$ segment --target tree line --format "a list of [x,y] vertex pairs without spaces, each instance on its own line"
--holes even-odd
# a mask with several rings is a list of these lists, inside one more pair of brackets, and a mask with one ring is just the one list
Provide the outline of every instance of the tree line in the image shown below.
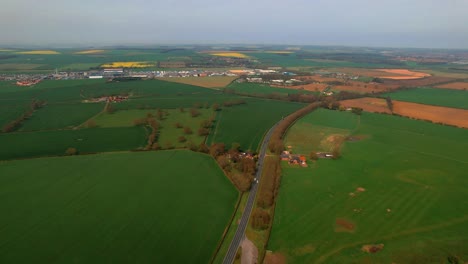
[[41,108],[46,105],[46,101],[44,101],[33,99],[30,104],[28,110],[16,119],[10,122],[3,126],[2,131],[4,133],[9,133],[14,131],[18,129],[24,121],[31,117],[34,111]]

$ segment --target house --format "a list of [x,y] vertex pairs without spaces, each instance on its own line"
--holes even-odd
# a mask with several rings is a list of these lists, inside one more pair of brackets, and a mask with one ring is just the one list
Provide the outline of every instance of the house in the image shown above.
[[290,152],[288,151],[283,151],[280,156],[281,160],[285,161],[289,161],[291,157]]

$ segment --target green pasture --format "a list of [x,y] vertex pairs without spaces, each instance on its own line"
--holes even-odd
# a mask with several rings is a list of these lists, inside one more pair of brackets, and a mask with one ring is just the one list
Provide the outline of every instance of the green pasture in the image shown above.
[[393,93],[388,93],[383,96],[390,96],[393,100],[397,100],[425,104],[457,108],[468,109],[468,91],[460,90],[443,89],[435,88],[417,88],[413,89],[405,90],[400,90]]
[[307,156],[313,151],[316,152],[332,152],[335,147],[339,147],[359,124],[359,116],[348,112],[345,114],[335,111],[328,111],[323,109],[319,109],[297,121],[288,131],[284,143],[292,153],[299,154],[303,154]]
[[304,106],[304,104],[280,101],[272,100],[257,99],[247,101],[247,104],[230,107],[225,107],[217,114],[215,126],[207,140],[208,144],[219,142],[224,143],[229,146],[233,143],[239,143],[242,149],[256,151],[265,133],[277,122],[283,117],[294,112]]
[[[142,110],[138,109],[118,111],[112,114],[104,113],[97,116],[93,119],[98,127],[125,127],[134,126],[133,120],[145,118],[150,114],[155,117],[155,118],[160,125],[157,141],[163,147],[169,143],[175,147],[184,147],[186,142],[179,142],[178,139],[180,136],[184,136],[188,142],[192,142],[198,145],[204,141],[205,137],[197,135],[197,133],[203,120],[208,120],[216,114],[213,110],[211,108],[197,108],[201,115],[193,118],[190,113],[190,108],[184,108],[184,112],[181,112],[180,109],[160,109],[165,113],[167,113],[162,120],[158,119],[156,110]],[[190,127],[194,134],[185,134],[183,128],[176,128],[175,123],[179,123],[184,127]]]
[[[466,191],[468,163],[468,130],[438,125],[395,116],[364,113],[356,125],[356,116],[346,112],[334,112],[319,110],[305,117],[304,121],[330,130],[346,129],[362,140],[348,141],[342,146],[342,156],[339,160],[321,159],[316,162],[309,162],[308,169],[283,163],[283,175],[270,240],[267,249],[284,255],[289,263],[447,263],[448,256],[458,256],[460,263],[468,260],[467,236],[468,230],[468,195]],[[363,245],[384,244],[383,249],[375,254],[362,251]],[[318,148],[315,141],[306,141],[312,149]],[[310,134],[316,133],[315,126],[310,126]],[[288,134],[286,142],[292,134],[294,126]],[[319,129],[318,133],[327,132]]]
[[6,213],[0,219],[0,262],[7,263],[208,263],[213,254],[232,215],[238,194],[235,189],[212,158],[207,155],[186,151],[159,151],[161,152],[114,153],[56,158],[44,158],[0,163],[0,210]]
[[97,128],[74,130],[38,131],[34,132],[21,132],[0,134],[0,160],[15,159],[19,159],[42,156],[51,156],[64,155],[67,148],[76,148],[79,153],[90,153],[112,151],[134,150],[139,149],[145,146],[148,132],[145,128],[139,127],[123,127],[119,128]]

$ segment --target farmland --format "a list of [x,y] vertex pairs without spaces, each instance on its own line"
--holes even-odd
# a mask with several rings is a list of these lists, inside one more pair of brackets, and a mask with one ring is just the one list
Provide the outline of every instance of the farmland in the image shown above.
[[165,81],[172,82],[187,84],[192,85],[208,88],[220,88],[224,87],[228,85],[238,77],[226,76],[212,76],[210,77],[174,77],[160,78]]
[[[468,128],[468,110],[445,107],[434,106],[422,104],[414,103],[392,100],[393,104],[393,113],[399,115],[411,118],[430,121],[436,123],[446,124],[455,126]],[[361,98],[355,99],[341,101],[341,105],[345,107],[355,107],[364,109],[364,111],[391,114],[386,102],[385,99],[375,98]]]
[[438,88],[450,89],[461,90],[468,90],[468,82],[456,82],[454,83],[450,83],[442,85],[436,86]]
[[311,94],[314,92],[301,89],[295,87],[284,88],[276,87],[269,86],[268,84],[248,83],[240,83],[234,82],[227,87],[237,93],[242,94],[258,95],[277,94],[282,95],[303,93],[307,94]]
[[6,133],[0,135],[0,160],[9,159],[19,159],[44,156],[57,156],[64,155],[67,148],[75,148],[82,154],[99,152],[133,150],[140,149],[145,146],[147,134],[147,131],[141,127],[124,127],[122,128],[95,128],[75,130],[58,130],[34,132]]
[[[284,257],[288,263],[384,263],[388,262],[403,263],[424,263],[443,262],[452,255],[464,260],[468,259],[466,238],[468,215],[466,202],[468,195],[464,190],[468,180],[465,172],[468,168],[468,157],[466,153],[468,132],[464,129],[443,126],[394,116],[366,113],[358,117],[348,112],[336,112],[332,115],[323,109],[312,113],[297,124],[304,127],[303,123],[310,124],[310,133],[316,133],[315,129],[318,125],[323,129],[317,133],[331,133],[322,137],[332,135],[339,129],[345,128],[361,140],[345,142],[342,148],[342,157],[337,160],[321,159],[306,168],[283,164],[283,176],[270,241],[267,249]],[[383,249],[375,253],[362,252],[363,246],[383,244]],[[310,145],[309,149],[319,149],[319,140],[303,140],[303,145]],[[287,141],[293,134],[294,126],[287,135]],[[356,118],[360,119],[355,130]]]
[[[201,136],[197,134],[200,125],[204,120],[208,120],[216,114],[211,108],[205,109],[197,109],[199,115],[192,118],[190,109],[184,109],[182,113],[180,109],[159,109],[164,113],[161,119],[156,119],[159,124],[158,142],[163,147],[170,145],[177,148],[185,147],[188,142],[192,142],[198,145],[204,142],[206,136]],[[128,110],[118,111],[112,114],[103,113],[92,119],[98,127],[125,127],[134,126],[134,121],[138,119],[143,119],[150,115],[156,117],[158,116],[158,111],[154,110],[145,110],[136,109],[132,110]],[[179,137],[185,137],[183,141],[179,140]],[[186,132],[186,128],[189,128],[190,133]],[[176,127],[177,123],[180,127]]]
[[404,101],[425,104],[457,108],[468,109],[468,91],[460,90],[441,89],[433,88],[414,88],[416,89],[403,90],[391,93],[386,94],[394,100]]
[[21,161],[4,162],[0,164],[0,192],[3,196],[0,208],[4,213],[0,220],[2,240],[0,250],[1,263],[60,263],[72,261],[79,263],[101,263],[105,262],[120,263],[208,263],[234,209],[238,194],[211,157],[187,151],[163,151],[138,153],[117,153],[59,158],[45,158]]

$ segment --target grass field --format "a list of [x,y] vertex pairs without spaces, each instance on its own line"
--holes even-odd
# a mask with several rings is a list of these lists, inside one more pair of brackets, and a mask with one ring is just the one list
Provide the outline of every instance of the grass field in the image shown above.
[[238,193],[210,156],[187,151],[163,151],[138,153],[117,153],[59,158],[50,158],[5,162],[0,164],[0,210],[7,213],[0,218],[0,262],[7,263],[208,263],[233,212]]
[[219,142],[225,143],[228,146],[235,142],[240,144],[242,149],[256,151],[261,140],[266,132],[278,121],[283,117],[299,109],[305,105],[303,104],[271,100],[259,100],[250,100],[244,105],[235,106],[230,108],[224,108],[219,112],[217,116],[214,130],[207,139],[208,144]]
[[468,91],[460,90],[439,89],[435,88],[415,88],[417,89],[403,90],[392,93],[385,94],[384,96],[390,96],[394,100],[406,101],[411,102],[433,105],[440,106],[452,107],[457,108],[468,109]]
[[[203,109],[197,109],[200,113],[200,115],[196,117],[191,117],[190,109],[184,109],[184,113],[177,109],[162,109],[162,111],[169,113],[163,120],[156,120],[160,124],[157,142],[163,147],[169,143],[175,147],[184,147],[187,142],[179,142],[178,138],[183,135],[187,140],[197,144],[197,145],[204,142],[205,138],[204,136],[199,136],[197,132],[202,121],[210,119],[215,114],[211,108]],[[157,116],[157,110],[143,110],[135,109],[131,110],[118,111],[112,114],[103,113],[97,116],[93,119],[98,127],[125,127],[134,126],[133,121],[137,119],[145,118],[149,113],[155,117]],[[194,134],[185,134],[183,128],[176,128],[175,123],[179,123],[184,127],[190,127]]]
[[[283,255],[289,263],[445,263],[450,255],[458,256],[461,264],[468,259],[467,235],[468,209],[467,176],[468,156],[465,150],[468,146],[468,130],[448,127],[387,115],[364,113],[360,118],[358,127],[351,135],[360,136],[360,141],[346,142],[342,148],[342,157],[338,160],[318,160],[307,168],[295,167],[283,163],[283,174],[270,241],[267,249]],[[355,116],[346,112],[335,112],[342,117],[330,118],[328,111],[321,110],[312,113],[302,121],[334,129],[352,128],[348,124],[355,124]],[[361,251],[363,245],[384,244],[384,248],[375,254]],[[314,145],[314,141],[304,141],[304,145]]]
[[0,134],[0,160],[13,159],[19,159],[42,156],[49,156],[64,155],[67,148],[71,147],[75,148],[81,153],[89,153],[111,151],[135,150],[145,146],[147,134],[147,131],[141,127],[124,127],[120,128],[100,128],[73,130],[65,130],[33,132],[27,132]]
[[[357,115],[349,113],[346,115],[336,111],[328,111],[320,109],[315,111],[320,115],[308,115],[298,121],[289,129],[284,143],[295,154],[303,154],[307,156],[313,151],[326,152],[332,152],[335,146],[340,146],[348,135],[350,135],[353,130],[356,129],[359,123],[359,118]],[[307,141],[307,145],[303,143]]]

